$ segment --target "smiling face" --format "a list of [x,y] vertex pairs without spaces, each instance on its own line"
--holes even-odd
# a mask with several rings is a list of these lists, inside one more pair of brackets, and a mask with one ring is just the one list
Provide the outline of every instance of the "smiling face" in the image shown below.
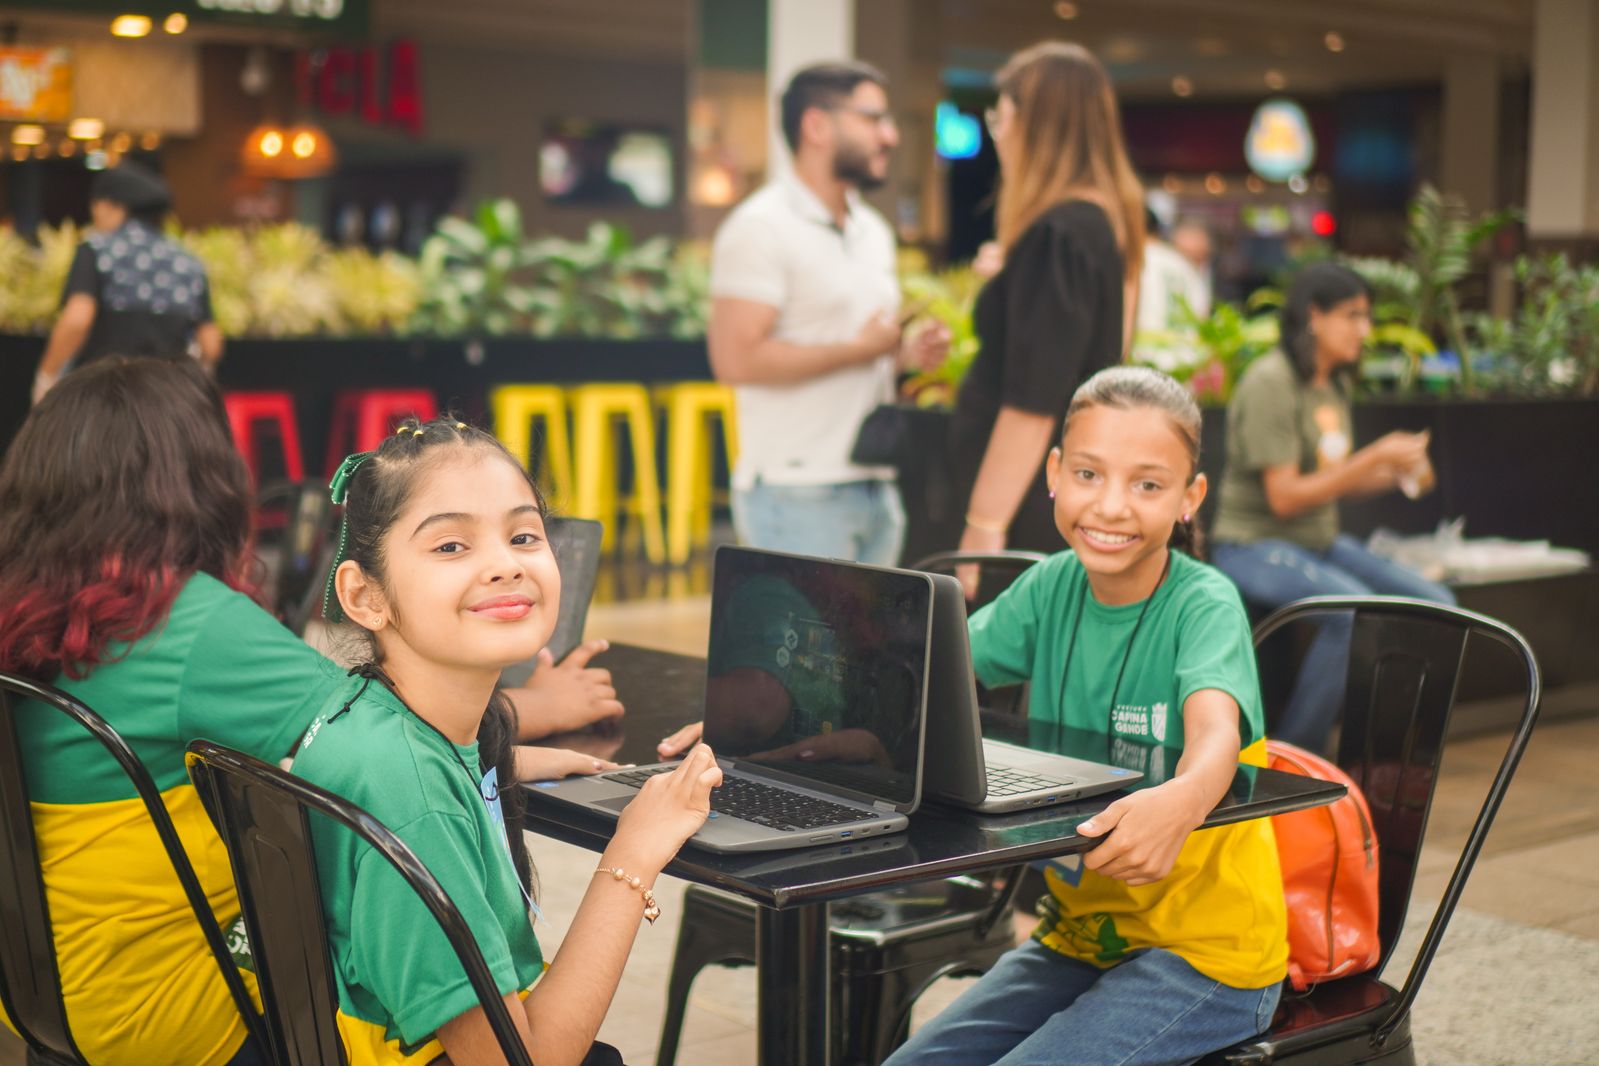
[[375,633],[384,666],[403,672],[416,667],[490,673],[533,657],[549,640],[559,611],[560,580],[537,501],[524,475],[504,456],[484,447],[461,447],[430,461],[384,539],[382,589],[361,588],[348,597],[341,579],[340,594],[348,616]]
[[1196,512],[1207,491],[1204,475],[1193,476],[1193,460],[1168,415],[1145,406],[1123,409],[1100,405],[1084,408],[1072,416],[1061,446],[1050,452],[1047,469],[1057,527],[1083,564],[1096,599],[1105,604],[1133,603],[1152,594],[1166,565],[1168,545],[1175,522]]

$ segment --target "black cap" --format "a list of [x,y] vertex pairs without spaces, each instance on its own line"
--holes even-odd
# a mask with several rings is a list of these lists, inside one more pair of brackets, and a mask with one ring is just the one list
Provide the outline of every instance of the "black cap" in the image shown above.
[[101,172],[91,181],[90,200],[107,200],[121,205],[134,214],[158,213],[167,211],[171,202],[170,191],[165,181],[153,171],[137,163],[125,162]]

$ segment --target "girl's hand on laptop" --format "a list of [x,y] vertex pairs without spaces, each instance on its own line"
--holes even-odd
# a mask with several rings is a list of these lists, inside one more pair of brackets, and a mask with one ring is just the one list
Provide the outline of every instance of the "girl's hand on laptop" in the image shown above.
[[528,746],[518,746],[515,751],[516,776],[518,781],[553,780],[569,776],[594,774],[622,768],[620,764],[589,754],[569,749]]
[[606,864],[620,866],[641,876],[657,874],[675,855],[681,846],[706,820],[710,807],[710,790],[722,783],[722,772],[709,748],[701,743],[670,773],[657,774],[645,781],[638,794],[622,811],[614,837],[606,852]]
[[560,664],[556,664],[548,649],[541,650],[537,657],[538,664],[524,687],[506,690],[518,710],[520,740],[528,740],[584,728],[596,722],[618,718],[624,714],[624,706],[618,699],[609,670],[587,665],[594,656],[608,649],[608,641],[600,639],[585,642],[572,650]]
[[1163,785],[1133,793],[1115,802],[1076,828],[1080,836],[1104,836],[1103,842],[1084,855],[1084,866],[1101,874],[1136,886],[1160,881],[1168,874],[1189,834],[1203,822],[1205,810],[1196,811],[1196,797],[1186,781],[1174,779]]
[[658,743],[657,748],[658,754],[663,760],[673,758],[688,750],[700,741],[703,730],[703,722],[693,722],[681,728]]

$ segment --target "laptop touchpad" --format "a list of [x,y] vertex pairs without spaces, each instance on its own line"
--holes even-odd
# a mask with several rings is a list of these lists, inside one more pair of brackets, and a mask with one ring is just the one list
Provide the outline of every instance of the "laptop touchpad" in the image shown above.
[[602,799],[594,800],[592,805],[609,810],[619,812],[625,808],[638,793],[631,794]]

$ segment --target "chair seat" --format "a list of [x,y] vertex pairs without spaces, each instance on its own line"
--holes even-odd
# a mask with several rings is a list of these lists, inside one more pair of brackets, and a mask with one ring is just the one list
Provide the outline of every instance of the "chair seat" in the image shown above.
[[1296,1066],[1376,1061],[1407,1062],[1414,1060],[1408,1016],[1379,1050],[1371,1046],[1371,1034],[1387,1015],[1397,994],[1394,989],[1374,977],[1362,975],[1320,985],[1306,994],[1286,989],[1268,1032],[1202,1059],[1202,1066],[1233,1066],[1237,1064],[1292,1063]]

